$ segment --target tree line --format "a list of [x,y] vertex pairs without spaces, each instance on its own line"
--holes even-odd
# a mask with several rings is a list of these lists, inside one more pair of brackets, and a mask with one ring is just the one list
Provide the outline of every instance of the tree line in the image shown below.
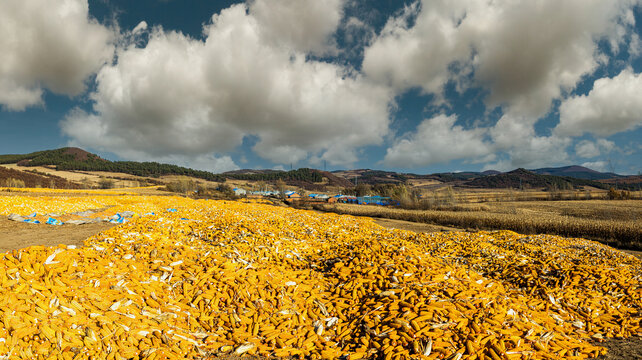
[[323,182],[323,176],[319,171],[308,168],[301,168],[296,170],[284,171],[276,171],[263,173],[243,174],[225,174],[225,177],[239,180],[258,181],[274,181],[278,180],[289,181],[303,181],[313,183]]

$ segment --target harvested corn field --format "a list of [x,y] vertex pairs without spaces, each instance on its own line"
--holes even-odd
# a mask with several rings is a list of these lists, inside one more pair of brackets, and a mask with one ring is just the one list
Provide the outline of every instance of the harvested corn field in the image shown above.
[[640,335],[642,289],[640,285],[640,260],[592,241],[543,235],[527,236],[507,231],[468,233],[419,233],[381,228],[371,220],[259,204],[223,201],[196,201],[175,197],[120,196],[75,198],[0,197],[0,214],[61,213],[108,207],[105,216],[131,210],[137,214],[129,221],[88,239],[83,247],[61,245],[57,247],[34,246],[0,255],[0,355],[13,359],[75,359],[96,358],[119,359],[212,359],[226,354],[331,359],[346,355],[351,359],[407,359],[411,358],[496,359],[591,358],[606,352],[592,343],[608,338]]
[[392,207],[346,204],[316,204],[315,208],[319,210],[351,215],[384,218],[470,229],[494,230],[505,229],[531,234],[535,233],[555,234],[568,237],[587,237],[620,248],[635,250],[642,250],[642,200],[629,200],[627,201],[579,201],[488,203],[481,207],[477,204],[469,205],[462,205],[459,211],[445,210],[409,210]]

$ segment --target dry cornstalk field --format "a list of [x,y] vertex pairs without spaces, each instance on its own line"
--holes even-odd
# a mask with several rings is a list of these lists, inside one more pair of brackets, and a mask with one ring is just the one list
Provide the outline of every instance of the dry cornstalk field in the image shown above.
[[611,201],[605,200],[592,200],[590,201],[560,201],[504,202],[477,204],[464,204],[452,206],[450,212],[447,207],[442,210],[408,210],[389,207],[342,204],[323,205],[316,207],[320,210],[358,216],[379,217],[471,229],[505,229],[532,234],[555,234],[563,236],[588,238],[602,241],[616,247],[638,250],[642,249],[642,201],[638,200]]
[[507,231],[468,233],[419,233],[381,228],[370,219],[312,212],[257,203],[193,200],[178,197],[95,196],[81,197],[0,197],[0,215],[57,212],[60,216],[86,208],[104,208],[103,216],[125,211],[136,212],[130,221],[87,239],[82,247],[60,245],[56,247],[35,246],[0,254],[0,356],[12,359],[201,359],[253,355],[282,358],[336,359],[345,356],[350,359],[583,359],[604,354],[606,350],[595,343],[615,337],[640,336],[642,314],[641,261],[597,242],[546,235],[529,236]]

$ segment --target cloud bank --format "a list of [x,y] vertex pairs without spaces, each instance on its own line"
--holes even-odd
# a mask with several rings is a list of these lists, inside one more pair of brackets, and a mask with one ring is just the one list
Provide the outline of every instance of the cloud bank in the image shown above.
[[405,9],[401,15],[390,19],[379,36],[366,51],[363,65],[365,73],[377,80],[389,83],[397,89],[420,88],[427,93],[440,93],[449,81],[459,81],[464,87],[482,86],[488,90],[487,103],[489,107],[505,105],[525,115],[537,116],[548,110],[551,100],[559,97],[563,90],[573,89],[581,77],[594,71],[604,56],[598,48],[599,39],[609,42],[612,49],[617,50],[634,22],[631,12],[632,1],[575,0],[562,2],[550,0],[536,2],[503,0],[497,1],[450,1],[420,1]]
[[249,4],[249,10],[252,16],[256,21],[263,33],[263,39],[277,46],[285,45],[303,52],[310,52],[318,55],[331,54],[337,52],[336,45],[331,36],[336,30],[343,16],[344,0],[326,0],[322,1],[302,0],[252,0]]
[[[0,104],[4,110],[15,111],[42,104],[46,91],[89,100],[67,114],[60,123],[63,134],[75,145],[111,152],[128,159],[176,162],[193,167],[221,170],[238,168],[231,156],[244,161],[247,148],[272,164],[320,164],[323,159],[332,165],[348,167],[361,162],[362,149],[375,145],[387,151],[382,163],[392,168],[419,168],[456,161],[483,163],[485,168],[505,169],[554,165],[576,161],[599,163],[600,157],[618,148],[611,136],[640,129],[642,77],[633,60],[640,57],[639,25],[634,24],[641,1],[627,0],[541,0],[417,0],[388,17],[383,27],[374,24],[376,9],[367,10],[366,2],[350,0],[250,0],[215,13],[197,38],[142,22],[127,32],[100,24],[89,15],[88,0],[7,0],[0,2]],[[423,114],[408,126],[390,115],[413,89],[431,96]],[[465,115],[460,100],[475,100],[482,109],[475,119]],[[477,93],[480,99],[472,99],[468,93]]]
[[596,80],[591,91],[586,95],[574,96],[567,99],[560,105],[560,123],[555,129],[556,133],[564,135],[579,136],[586,132],[601,136],[606,136],[625,131],[634,129],[642,125],[642,101],[640,101],[642,92],[642,75],[633,73],[629,68],[612,78],[604,78]]
[[[632,102],[632,96],[639,87],[638,77],[626,71],[614,80],[597,80],[595,90],[587,97],[564,99],[582,80],[610,61],[605,51],[617,54],[627,40],[638,41],[634,30],[635,21],[632,11],[636,1],[517,1],[444,1],[417,1],[390,19],[373,43],[364,51],[363,70],[370,78],[392,87],[400,94],[416,87],[426,94],[435,94],[436,103],[447,102],[444,91],[447,85],[452,83],[460,93],[468,89],[480,89],[485,96],[486,112],[499,107],[503,113],[492,127],[480,129],[466,128],[467,133],[490,133],[491,141],[480,148],[455,145],[434,149],[420,159],[409,149],[426,150],[432,146],[420,143],[439,143],[443,139],[459,139],[463,129],[455,127],[437,132],[427,132],[422,122],[413,138],[394,143],[388,150],[385,162],[390,165],[421,167],[454,159],[474,159],[482,152],[505,153],[510,158],[500,165],[506,168],[565,162],[569,160],[565,148],[573,142],[568,136],[577,136],[586,131],[603,136],[639,126],[639,103]],[[551,108],[555,99],[562,99],[561,122],[556,132],[549,136],[536,135],[534,126]],[[603,102],[607,97],[615,100],[607,105],[624,110],[617,115]],[[480,145],[481,139],[467,139]],[[599,46],[600,42],[607,44],[607,49]]]
[[[97,90],[90,95],[94,103],[92,112],[73,111],[62,123],[63,132],[79,143],[108,150],[125,157],[160,157],[172,155],[191,156],[234,151],[247,135],[259,138],[253,149],[260,156],[275,163],[294,163],[315,155],[333,164],[348,165],[357,160],[355,149],[362,146],[381,143],[388,132],[389,119],[388,109],[392,94],[387,88],[369,82],[353,70],[335,64],[307,59],[305,51],[322,51],[331,43],[327,38],[332,31],[324,27],[303,31],[281,25],[288,19],[313,14],[324,24],[336,24],[341,4],[338,0],[322,7],[315,1],[302,1],[282,14],[278,21],[263,12],[277,11],[257,0],[248,7],[243,4],[233,6],[212,17],[212,22],[204,27],[205,41],[196,40],[179,33],[156,28],[151,31],[148,43],[141,48],[132,45],[118,50],[116,63],[101,68],[97,76]],[[288,2],[280,1],[277,7],[286,6]]]
[[463,158],[475,159],[487,156],[490,152],[489,144],[483,141],[485,133],[484,129],[465,130],[462,126],[455,126],[456,116],[439,115],[430,119],[426,119],[418,126],[417,131],[405,139],[400,140],[387,150],[384,162],[389,165],[399,167],[420,167],[435,163],[443,163],[451,160]]
[[73,96],[81,94],[85,89],[85,80],[103,65],[111,60],[114,49],[113,43],[115,36],[112,31],[89,17],[87,0],[52,1],[48,0],[2,0],[0,4],[0,104],[9,110],[23,110],[29,106],[42,104],[43,89],[49,89],[55,93]]
[[593,158],[612,151],[615,149],[615,143],[611,141],[604,139],[599,139],[595,142],[588,140],[583,140],[576,144],[575,149],[576,155],[582,158]]

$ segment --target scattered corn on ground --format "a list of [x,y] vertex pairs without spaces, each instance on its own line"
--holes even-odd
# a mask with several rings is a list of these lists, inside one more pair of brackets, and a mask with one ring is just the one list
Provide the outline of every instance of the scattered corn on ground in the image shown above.
[[590,344],[587,340],[640,334],[641,305],[640,260],[591,241],[550,236],[526,236],[506,231],[493,232],[420,234],[383,228],[366,219],[229,201],[196,201],[175,197],[149,197],[25,198],[0,196],[0,214],[21,213],[20,206],[29,201],[29,211],[58,211],[112,205],[115,212],[125,210],[156,215],[140,216],[87,240],[84,248],[36,246],[0,255],[0,355],[13,359],[201,359],[228,353],[332,359],[337,357],[392,359],[511,359],[588,358],[604,353],[604,349]]
[[0,192],[35,193],[48,193],[71,194],[103,195],[136,195],[138,194],[132,190],[145,189],[157,189],[162,186],[155,185],[155,186],[128,187],[126,188],[100,189],[61,189],[39,188],[24,188],[4,187],[0,187]]

